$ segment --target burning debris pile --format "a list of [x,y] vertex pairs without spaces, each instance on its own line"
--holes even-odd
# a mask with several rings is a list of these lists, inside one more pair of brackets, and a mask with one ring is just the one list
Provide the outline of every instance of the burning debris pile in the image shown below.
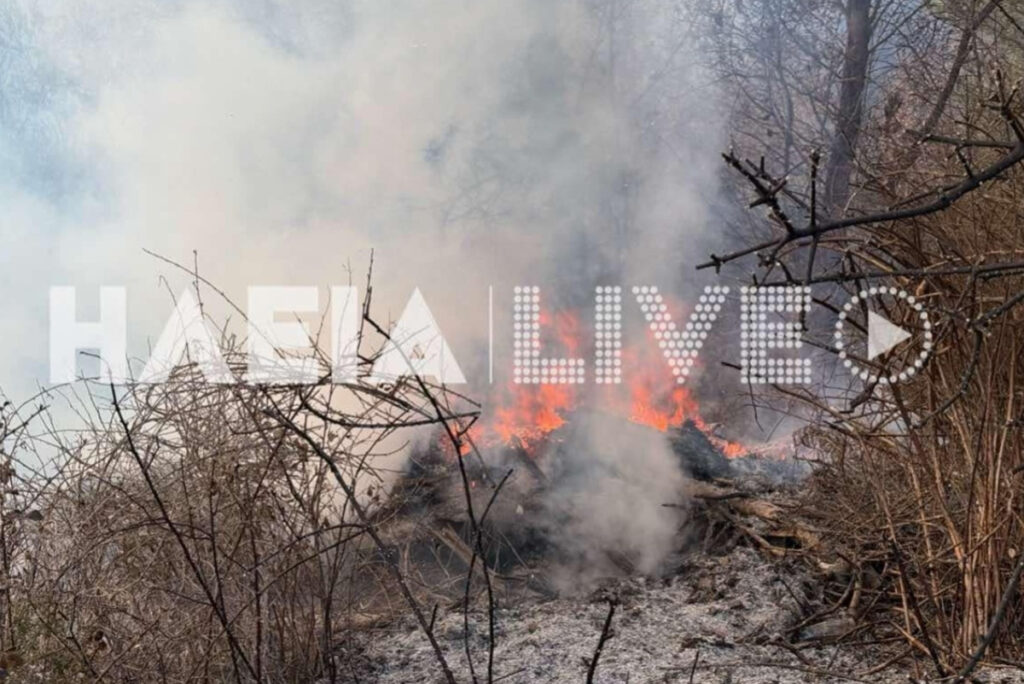
[[[495,390],[487,408],[474,423],[436,430],[415,449],[382,514],[397,554],[422,561],[411,564],[426,585],[442,576],[459,576],[474,561],[477,527],[481,533],[481,548],[476,550],[497,573],[523,575],[508,586],[527,586],[545,594],[577,591],[609,576],[654,575],[665,572],[682,536],[690,532],[694,484],[727,480],[733,473],[733,462],[750,453],[743,445],[723,439],[704,419],[689,389],[666,379],[657,345],[646,344],[624,349],[625,382],[585,389],[570,382],[532,385],[513,383]],[[572,357],[578,354],[579,318],[568,312],[553,315],[540,313]],[[572,363],[573,358],[552,361]]]
[[[576,411],[538,440],[513,440],[463,458],[473,505],[484,529],[483,553],[495,602],[489,612],[482,581],[466,582],[467,570],[478,561],[457,462],[441,440],[432,440],[414,456],[379,517],[391,552],[413,585],[425,588],[434,607],[433,630],[458,679],[469,676],[464,653],[488,651],[488,616],[495,617],[495,674],[515,682],[576,680],[584,677],[610,601],[618,609],[613,641],[597,681],[688,681],[732,681],[806,681],[838,666],[847,672],[862,672],[885,659],[882,646],[837,656],[827,645],[854,629],[843,611],[829,611],[810,565],[798,559],[819,549],[819,537],[788,507],[786,494],[754,483],[747,465],[759,457],[729,459],[692,420],[663,431],[609,414]],[[381,618],[380,601],[367,601],[358,659],[376,681],[411,681],[432,677],[437,663],[421,633],[401,619]],[[780,469],[784,480],[796,470]]]
[[[501,568],[542,563],[560,567],[550,579],[565,589],[555,577],[563,572],[572,575],[571,584],[577,584],[579,576],[656,572],[685,520],[687,481],[728,477],[730,463],[691,421],[664,433],[614,416],[579,411],[568,422],[549,432],[543,439],[526,442],[515,438],[502,446],[489,448],[464,459],[476,511],[491,505],[486,522],[494,561]],[[442,442],[435,440],[411,459],[409,470],[392,494],[392,505],[400,520],[419,518],[422,525],[446,527],[468,546],[470,532],[458,466]],[[450,543],[457,555],[466,556],[466,550]],[[504,480],[500,493],[491,500],[497,485]]]
[[[534,431],[525,439],[513,435],[503,443],[479,448],[457,459],[447,440],[435,436],[416,451],[378,516],[391,553],[418,584],[451,601],[461,600],[466,569],[475,562],[473,520],[467,512],[467,494],[483,533],[480,553],[493,573],[499,592],[507,601],[529,596],[579,595],[614,577],[670,577],[678,573],[682,556],[743,537],[768,550],[814,543],[813,534],[802,535],[780,520],[779,508],[733,481],[734,464],[753,457],[730,459],[723,452],[722,441],[702,431],[699,421],[685,420],[664,430],[606,413],[579,410],[557,416],[546,432]],[[755,520],[741,525],[734,516]],[[374,599],[365,606],[372,614]]]

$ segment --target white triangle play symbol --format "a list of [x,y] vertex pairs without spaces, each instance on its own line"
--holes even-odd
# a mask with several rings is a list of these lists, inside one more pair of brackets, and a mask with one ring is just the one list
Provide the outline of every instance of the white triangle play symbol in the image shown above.
[[892,323],[885,318],[869,310],[868,315],[868,359],[870,360],[888,351],[911,337],[911,333]]

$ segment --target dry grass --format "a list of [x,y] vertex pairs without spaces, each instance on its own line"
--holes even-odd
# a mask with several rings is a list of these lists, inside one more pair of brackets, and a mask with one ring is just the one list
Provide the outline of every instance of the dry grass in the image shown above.
[[[989,628],[1024,546],[1021,489],[1024,467],[1024,412],[1021,369],[1024,333],[1024,310],[1014,308],[979,325],[978,321],[1024,290],[1024,278],[1013,274],[994,279],[966,275],[925,278],[921,293],[932,311],[946,313],[936,331],[936,351],[921,377],[890,392],[879,391],[853,416],[843,416],[834,431],[816,431],[829,457],[827,467],[815,478],[811,499],[838,547],[864,567],[880,568],[890,581],[884,588],[896,609],[894,626],[927,656],[929,640],[946,668],[953,669],[970,657]],[[920,268],[942,262],[976,264],[1022,257],[1021,222],[1014,216],[999,209],[1024,200],[1018,178],[1005,182],[987,196],[908,230],[875,237],[877,246],[906,268]],[[1024,658],[1024,612],[1015,601],[996,634],[990,655],[1018,660]]]
[[[778,207],[770,235],[761,245],[709,261],[716,269],[755,252],[760,255],[757,282],[816,284],[815,299],[830,329],[818,338],[811,329],[807,337],[824,353],[836,354],[830,325],[849,296],[873,285],[897,286],[914,294],[931,311],[935,335],[933,356],[918,377],[892,387],[850,380],[842,371],[826,379],[825,393],[777,387],[800,417],[812,419],[804,438],[822,454],[826,463],[813,480],[806,501],[836,555],[829,567],[845,568],[834,598],[835,608],[848,610],[907,642],[936,672],[967,675],[978,658],[1018,664],[1024,661],[1024,609],[1017,593],[1024,552],[1024,414],[1021,365],[1024,346],[1024,175],[1020,167],[1024,146],[1020,87],[1022,43],[1018,8],[996,2],[943,4],[949,13],[919,13],[917,28],[891,43],[890,68],[873,83],[858,144],[856,170],[849,206],[832,209],[815,205],[817,153],[807,153],[807,174],[771,169],[779,150],[748,145],[728,159],[746,175],[744,190],[759,206]],[[766,401],[754,396],[755,404],[775,409],[783,405],[777,392]]]
[[[2,665],[13,681],[269,681],[352,681],[361,661],[348,645],[348,630],[360,622],[362,608],[385,592],[393,610],[416,612],[430,641],[429,619],[376,530],[381,523],[373,513],[396,457],[409,436],[402,426],[432,424],[451,417],[436,401],[446,393],[416,380],[385,387],[363,384],[292,386],[218,385],[207,383],[196,366],[184,365],[165,383],[114,388],[86,384],[66,394],[81,417],[75,430],[57,429],[47,414],[4,406],[5,497],[0,532],[3,580],[0,604]],[[227,348],[228,359],[241,357]]]

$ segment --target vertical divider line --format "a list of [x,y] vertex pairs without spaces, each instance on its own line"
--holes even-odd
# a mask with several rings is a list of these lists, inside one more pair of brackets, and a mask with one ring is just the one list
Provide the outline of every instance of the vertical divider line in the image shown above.
[[494,380],[494,369],[493,346],[494,339],[493,334],[493,284],[488,287],[488,339],[489,343],[488,348],[488,356],[489,384],[493,384]]

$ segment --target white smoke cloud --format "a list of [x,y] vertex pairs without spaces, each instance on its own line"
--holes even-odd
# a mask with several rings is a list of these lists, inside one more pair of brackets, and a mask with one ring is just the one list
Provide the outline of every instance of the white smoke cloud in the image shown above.
[[[14,103],[35,133],[27,142],[44,140],[53,169],[32,175],[19,168],[0,179],[0,223],[10,258],[1,282],[8,299],[2,323],[24,333],[4,343],[3,385],[22,389],[45,378],[46,292],[51,283],[78,285],[80,317],[96,316],[96,288],[103,283],[129,286],[131,350],[143,358],[171,309],[169,293],[187,285],[187,279],[142,253],[143,247],[189,264],[196,249],[202,272],[242,304],[248,284],[309,284],[326,285],[362,280],[371,247],[377,249],[376,296],[382,311],[396,314],[415,285],[420,287],[459,354],[473,356],[486,329],[486,286],[494,283],[500,314],[512,283],[559,280],[590,289],[593,277],[611,272],[652,282],[683,270],[705,225],[720,131],[708,123],[713,99],[687,46],[686,27],[672,7],[656,2],[416,2],[165,3],[107,1],[8,7],[6,30],[17,35],[33,66],[18,75],[51,95]],[[36,153],[13,142],[5,156],[24,161]]]
[[681,503],[684,480],[679,458],[673,451],[666,434],[639,425],[607,419],[597,414],[575,415],[568,439],[558,445],[550,456],[553,487],[543,493],[545,504],[544,515],[549,535],[567,561],[563,572],[554,574],[563,591],[586,590],[591,582],[599,578],[622,574],[624,561],[645,575],[657,571],[676,542],[684,517],[679,509],[672,506]]

